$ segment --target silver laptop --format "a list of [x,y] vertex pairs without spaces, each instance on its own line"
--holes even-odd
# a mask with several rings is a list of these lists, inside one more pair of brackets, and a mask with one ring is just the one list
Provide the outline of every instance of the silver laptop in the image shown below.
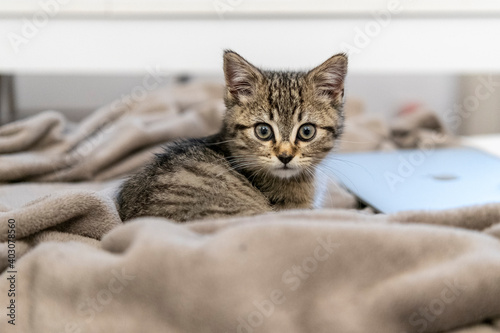
[[390,152],[372,152],[341,154],[335,154],[324,162],[330,175],[334,175],[344,186],[364,203],[383,213],[390,213],[408,210],[436,210],[490,203],[500,203],[500,159],[483,151],[470,148],[452,148],[454,149],[401,150]]

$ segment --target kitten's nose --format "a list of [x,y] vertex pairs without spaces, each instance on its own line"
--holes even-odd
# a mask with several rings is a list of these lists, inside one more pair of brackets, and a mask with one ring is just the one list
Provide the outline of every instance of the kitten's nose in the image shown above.
[[279,154],[281,155],[277,156],[280,161],[286,165],[288,163],[293,159],[293,156],[292,155],[284,154]]

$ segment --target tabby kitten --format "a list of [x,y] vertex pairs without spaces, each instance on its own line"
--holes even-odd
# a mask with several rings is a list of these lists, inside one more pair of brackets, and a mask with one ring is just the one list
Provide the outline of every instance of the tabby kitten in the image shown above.
[[276,210],[298,208],[311,208],[313,200],[315,167],[333,147],[343,128],[343,107],[344,81],[347,71],[347,57],[343,54],[335,55],[309,72],[270,71],[260,70],[233,51],[225,51],[224,56],[224,70],[226,85],[224,100],[227,109],[222,128],[218,134],[210,137],[178,141],[167,145],[164,153],[157,155],[153,162],[123,183],[118,196],[119,212],[123,221],[140,216],[159,216],[178,221],[255,214]]

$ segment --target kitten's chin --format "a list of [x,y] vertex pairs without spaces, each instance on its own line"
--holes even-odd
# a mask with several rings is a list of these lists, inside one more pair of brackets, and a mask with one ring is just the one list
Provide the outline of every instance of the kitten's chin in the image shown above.
[[277,169],[272,169],[270,173],[275,176],[279,178],[290,178],[299,174],[300,173],[300,169],[298,168],[289,168],[285,169],[283,168],[279,168]]

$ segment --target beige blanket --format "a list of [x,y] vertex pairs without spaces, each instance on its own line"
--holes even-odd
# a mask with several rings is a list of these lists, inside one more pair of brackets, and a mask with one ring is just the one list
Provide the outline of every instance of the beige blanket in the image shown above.
[[82,123],[76,125],[68,122],[60,112],[48,111],[28,119],[16,122],[0,127],[0,181],[64,181],[97,180],[109,179],[125,173],[143,164],[150,155],[152,148],[164,142],[182,137],[198,137],[215,133],[218,129],[224,109],[221,97],[222,85],[205,81],[187,85],[171,85],[145,96],[125,96],[96,111]]
[[[407,212],[391,215],[372,215],[369,210],[357,211],[355,199],[331,181],[319,201],[322,207],[344,208],[289,212],[236,219],[175,224],[161,219],[144,218],[122,225],[112,199],[119,180],[115,180],[140,166],[161,143],[182,136],[204,136],[217,130],[223,110],[220,98],[221,85],[196,82],[191,84],[167,87],[140,100],[119,101],[103,108],[79,125],[71,125],[58,113],[50,112],[0,128],[0,176],[3,181],[31,181],[0,186],[0,277],[0,332],[361,332],[500,332],[500,204],[438,212]],[[340,150],[394,149],[398,147],[436,147],[454,143],[433,113],[422,110],[398,116],[389,124],[379,118],[363,114],[360,103],[350,101],[347,106],[347,126]],[[60,181],[94,180],[90,183],[60,183]],[[15,229],[15,246],[6,242]]]

